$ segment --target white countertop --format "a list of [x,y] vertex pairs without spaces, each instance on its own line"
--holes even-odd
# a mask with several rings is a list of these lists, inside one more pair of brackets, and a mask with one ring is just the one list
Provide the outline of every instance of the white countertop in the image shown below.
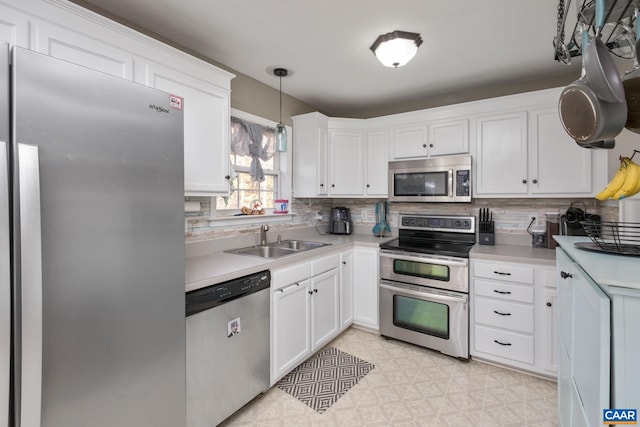
[[531,246],[499,244],[493,245],[483,245],[475,244],[470,253],[470,259],[486,259],[509,262],[517,262],[553,266],[556,264],[555,249],[535,248]]
[[[640,257],[617,255],[588,251],[577,248],[574,244],[578,242],[588,242],[591,240],[587,237],[567,236],[554,236],[555,240],[559,243],[562,248],[574,261],[578,263],[587,274],[598,284],[614,288],[618,288],[636,289],[640,290]],[[616,289],[609,289],[614,293]]]
[[305,234],[293,237],[287,236],[287,240],[291,238],[331,243],[331,245],[276,259],[271,259],[226,253],[221,251],[214,251],[185,258],[185,291],[187,292],[264,270],[280,267],[324,254],[329,254],[346,250],[354,245],[363,246],[378,247],[380,243],[393,239],[394,235],[380,238],[370,234],[334,235],[316,234],[314,235]]

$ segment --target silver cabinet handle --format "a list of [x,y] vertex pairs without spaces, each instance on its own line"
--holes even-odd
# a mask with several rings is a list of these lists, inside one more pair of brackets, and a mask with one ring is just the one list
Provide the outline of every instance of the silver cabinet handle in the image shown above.
[[40,421],[42,370],[42,267],[39,155],[37,146],[18,144],[17,180],[19,184],[19,226],[15,230],[20,248],[16,265],[18,271],[15,289],[16,308],[14,315],[16,379],[16,389],[21,391],[20,396],[16,396],[20,401],[22,425],[29,425],[28,418]]

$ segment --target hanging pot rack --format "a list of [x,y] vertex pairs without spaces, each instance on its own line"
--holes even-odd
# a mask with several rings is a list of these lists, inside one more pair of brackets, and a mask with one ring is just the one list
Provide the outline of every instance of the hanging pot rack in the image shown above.
[[[634,30],[635,20],[634,13],[636,8],[640,8],[640,0],[605,0],[605,25],[601,33],[601,37],[610,52],[621,58],[632,59],[635,54],[635,39]],[[573,28],[565,28],[567,24],[566,14],[571,12],[568,7],[572,0],[559,0],[558,7],[558,32],[557,37],[563,39],[569,55],[573,57],[581,56],[581,46],[580,29],[582,25],[586,25],[590,36],[595,36],[594,22],[595,18],[595,0],[576,0],[577,18]],[[560,50],[556,46],[555,51],[555,60],[567,63],[561,59],[559,54]]]

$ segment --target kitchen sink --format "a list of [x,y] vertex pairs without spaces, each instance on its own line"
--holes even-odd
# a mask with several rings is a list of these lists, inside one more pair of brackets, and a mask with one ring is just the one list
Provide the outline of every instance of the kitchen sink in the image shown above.
[[312,241],[296,240],[283,240],[285,241],[271,243],[266,245],[254,246],[224,251],[230,253],[265,258],[278,258],[318,248],[330,245],[332,244]]
[[287,240],[277,243],[272,243],[273,247],[283,248],[290,249],[297,251],[304,251],[326,246],[331,244],[325,243],[312,241],[294,240]]

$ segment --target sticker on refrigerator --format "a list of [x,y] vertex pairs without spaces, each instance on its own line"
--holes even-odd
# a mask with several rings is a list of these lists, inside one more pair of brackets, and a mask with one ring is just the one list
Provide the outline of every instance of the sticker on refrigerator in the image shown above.
[[183,106],[183,98],[175,95],[169,95],[169,102],[171,107],[178,110],[182,110]]
[[241,331],[241,324],[239,316],[238,318],[232,320],[228,322],[227,327],[227,333],[228,337],[233,337],[231,336],[238,335]]

